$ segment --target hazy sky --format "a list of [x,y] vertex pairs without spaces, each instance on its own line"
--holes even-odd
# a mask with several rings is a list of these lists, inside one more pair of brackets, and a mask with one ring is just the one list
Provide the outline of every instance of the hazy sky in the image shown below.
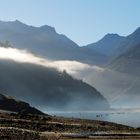
[[140,0],[0,0],[0,20],[13,20],[17,19],[27,24],[39,26],[46,24],[55,27],[57,32],[67,35],[71,39],[80,45],[83,45],[97,41],[107,33],[117,33],[121,35],[127,35],[134,31],[138,27],[140,26]]

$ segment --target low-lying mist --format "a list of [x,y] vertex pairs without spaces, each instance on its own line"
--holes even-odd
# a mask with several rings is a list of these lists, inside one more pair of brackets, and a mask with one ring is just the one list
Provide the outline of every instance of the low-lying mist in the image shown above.
[[61,71],[65,70],[70,74],[77,74],[82,71],[83,71],[87,70],[86,71],[90,70],[89,71],[93,70],[98,71],[103,71],[103,69],[97,66],[91,66],[88,64],[86,64],[76,61],[63,60],[51,61],[52,60],[42,58],[35,55],[25,50],[21,50],[14,48],[8,48],[0,47],[0,59],[8,59],[23,63],[31,63],[44,66],[47,67],[52,67],[56,68]]
[[[52,109],[59,110],[86,110],[109,109],[109,105],[107,101],[95,88],[90,86],[81,80],[74,79],[74,76],[79,74],[80,72],[91,71],[103,71],[103,69],[96,66],[93,66],[75,61],[54,61],[41,58],[25,50],[21,50],[13,48],[0,48],[0,67],[1,65],[0,72],[0,88],[1,92],[5,92],[10,95],[28,102],[33,106],[37,107],[44,110]],[[73,77],[71,76],[69,74],[73,75]],[[81,79],[81,77],[78,78]]]
[[0,47],[0,59],[9,59],[17,62],[24,63],[32,63],[38,65],[44,66],[45,67],[49,67],[56,68],[61,71],[65,70],[74,77],[75,77],[84,81],[91,85],[101,92],[101,94],[107,98],[112,107],[138,107],[140,104],[138,100],[140,97],[139,93],[140,89],[140,82],[139,78],[133,77],[124,73],[122,73],[110,70],[106,68],[106,69],[99,67],[95,65],[91,65],[83,63],[77,61],[61,60],[54,61],[47,59],[42,58],[35,55],[25,50],[21,50],[13,48],[8,48]]

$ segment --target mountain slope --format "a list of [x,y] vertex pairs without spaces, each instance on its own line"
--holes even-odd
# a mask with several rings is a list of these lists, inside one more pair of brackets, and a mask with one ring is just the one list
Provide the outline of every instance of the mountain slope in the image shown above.
[[51,109],[56,110],[84,110],[105,109],[109,108],[108,102],[106,100],[96,89],[81,81],[73,78],[64,71],[62,74],[62,72],[58,72],[56,69],[43,67],[43,66],[25,63],[18,63],[13,61],[7,60],[0,60],[0,89],[1,91],[5,91],[12,96],[14,96],[26,101],[30,103],[34,106],[45,110]]
[[0,109],[3,110],[15,112],[19,112],[19,113],[23,111],[27,113],[34,114],[42,115],[45,114],[35,108],[31,107],[28,103],[21,101],[15,99],[10,96],[6,96],[6,95],[0,93]]
[[120,55],[121,54],[125,53],[125,52],[139,44],[140,44],[140,27],[138,28],[131,34],[125,37],[125,38],[121,44],[118,48],[116,52],[116,54]]
[[120,36],[117,34],[109,34],[105,35],[102,39],[95,43],[90,44],[86,46],[83,47],[85,48],[89,48],[97,52],[101,53],[105,55],[110,56],[111,59],[116,57],[124,53],[135,46],[139,44],[140,44],[140,27],[138,28],[134,31],[134,32],[127,36],[126,37]]
[[134,76],[140,76],[140,72],[139,74],[140,68],[140,44],[138,45],[137,45],[133,47],[126,52],[121,55],[112,61],[110,65],[109,64],[109,68],[111,68],[111,69],[125,73],[127,73]]
[[18,48],[27,49],[27,50],[35,53],[35,54],[43,56],[53,60],[76,60],[82,62],[90,63],[95,64],[101,64],[107,61],[107,56],[104,55],[90,49],[86,49],[86,51],[80,47],[75,43],[64,35],[60,34],[57,33],[54,28],[51,27],[46,25],[39,27],[37,27],[29,26],[21,22],[16,20],[17,21],[10,22],[6,22],[0,21],[0,40],[3,41],[9,41],[14,47]]
[[86,46],[83,47],[89,48],[93,50],[108,56],[111,56],[115,54],[117,49],[118,49],[122,42],[125,38],[125,37],[120,36],[117,34],[109,34],[105,35],[102,39],[95,43],[90,44]]

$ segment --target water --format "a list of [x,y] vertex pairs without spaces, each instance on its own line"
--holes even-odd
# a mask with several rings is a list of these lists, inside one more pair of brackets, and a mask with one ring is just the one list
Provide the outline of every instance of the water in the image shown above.
[[79,118],[83,119],[100,120],[106,121],[113,122],[121,124],[130,126],[135,127],[140,127],[140,111],[99,111],[101,112],[97,111],[87,111],[71,112],[64,112],[56,111],[54,112],[49,112],[50,115],[62,116],[67,117]]

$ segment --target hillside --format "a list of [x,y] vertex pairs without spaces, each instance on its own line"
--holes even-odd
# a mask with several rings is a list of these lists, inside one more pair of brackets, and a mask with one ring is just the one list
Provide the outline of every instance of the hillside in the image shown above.
[[10,111],[14,112],[18,112],[18,113],[22,112],[26,113],[25,112],[30,114],[34,114],[43,115],[44,113],[40,111],[35,108],[31,107],[28,103],[18,100],[15,99],[10,96],[5,95],[0,93],[0,110]]
[[36,54],[52,60],[76,60],[82,62],[93,64],[97,64],[101,65],[107,61],[108,57],[100,53],[87,48],[87,49],[79,47],[77,44],[64,35],[62,34],[58,34],[53,27],[45,25],[38,27],[30,26],[23,23],[17,20],[15,21],[8,22],[0,21],[0,41],[5,42],[5,41],[9,41],[14,47],[22,49],[26,49]]
[[140,27],[138,28],[134,31],[134,32],[127,36],[125,38],[116,52],[116,54],[119,54],[117,55],[122,54],[126,52],[130,50],[128,49],[131,49],[137,45],[140,44]]
[[88,48],[103,54],[107,56],[112,57],[116,52],[116,51],[119,47],[125,38],[126,37],[120,36],[117,34],[108,34],[106,35],[101,39],[98,41],[94,43],[89,44],[85,46],[84,47],[84,48]]
[[137,77],[140,76],[140,72],[139,74],[140,68],[140,44],[135,46],[134,46],[126,52],[121,55],[115,59],[110,63],[109,68],[120,72],[127,73],[129,74]]
[[62,34],[57,33],[55,29],[56,28],[50,27],[52,26],[45,25],[38,27],[27,25],[17,20],[15,21],[10,21],[8,22],[0,21],[0,41],[4,42],[6,41],[11,43],[14,47],[22,49],[27,49],[27,50],[32,52],[37,55],[53,60],[75,60],[80,62],[89,63],[87,64],[105,65],[110,60],[111,60],[123,53],[127,51],[134,46],[140,43],[140,28],[137,28],[134,32],[127,36],[121,36],[117,34],[106,34],[103,38],[98,41],[94,43],[89,44],[85,46],[81,47],[78,45],[73,41],[66,36]]
[[134,32],[129,35],[125,36],[120,36],[117,34],[106,34],[103,38],[98,41],[94,43],[89,44],[85,46],[84,47],[84,48],[88,48],[105,55],[110,57],[110,59],[113,59],[126,52],[130,49],[139,44],[140,44],[140,28],[137,28]]
[[50,110],[48,109],[57,110],[85,110],[108,109],[109,105],[105,98],[94,88],[80,80],[77,80],[72,77],[65,72],[60,72],[53,68],[48,68],[38,65],[27,63],[20,63],[9,60],[0,60],[0,90],[5,92],[12,96],[14,96],[30,103],[34,106],[39,108],[43,110]]

